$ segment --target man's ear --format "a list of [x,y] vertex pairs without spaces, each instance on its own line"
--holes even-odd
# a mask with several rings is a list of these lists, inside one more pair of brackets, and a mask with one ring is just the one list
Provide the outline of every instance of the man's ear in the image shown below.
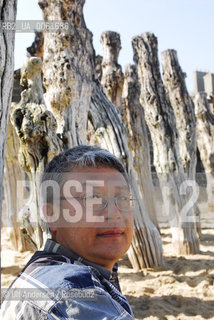
[[52,234],[56,232],[57,228],[57,224],[58,220],[55,219],[54,205],[50,203],[45,203],[42,205],[43,217],[45,218],[43,218],[48,225],[50,230]]

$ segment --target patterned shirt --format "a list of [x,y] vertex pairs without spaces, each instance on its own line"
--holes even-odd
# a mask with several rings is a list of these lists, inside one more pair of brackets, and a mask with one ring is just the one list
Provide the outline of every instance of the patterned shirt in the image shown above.
[[122,294],[120,290],[117,274],[117,264],[114,265],[112,273],[98,265],[80,257],[53,240],[48,239],[46,243],[43,251],[37,251],[30,260],[22,271],[14,281],[5,294],[1,309],[2,313],[2,319],[19,319],[23,320],[54,319],[108,320],[133,320],[134,318],[130,307],[126,299]]

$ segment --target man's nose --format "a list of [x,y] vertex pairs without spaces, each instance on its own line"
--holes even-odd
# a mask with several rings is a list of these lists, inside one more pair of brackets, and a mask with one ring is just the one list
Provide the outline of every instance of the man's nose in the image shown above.
[[107,215],[106,220],[117,220],[122,219],[122,215],[121,212],[116,205],[115,202],[112,202],[112,203],[108,205],[107,210]]

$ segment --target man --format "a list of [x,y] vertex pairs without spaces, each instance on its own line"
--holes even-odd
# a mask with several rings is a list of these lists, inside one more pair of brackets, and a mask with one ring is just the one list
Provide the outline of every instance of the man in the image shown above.
[[[87,319],[91,320],[112,319],[133,319],[133,315],[127,300],[121,293],[117,276],[117,261],[128,249],[131,243],[133,231],[133,218],[130,194],[127,177],[124,169],[120,162],[109,152],[97,147],[81,145],[62,153],[54,158],[48,165],[42,177],[41,186],[41,191],[43,199],[43,206],[44,218],[48,223],[52,238],[47,240],[43,251],[37,251],[9,289],[2,306],[3,319]],[[10,298],[19,293],[24,293],[18,301]]]

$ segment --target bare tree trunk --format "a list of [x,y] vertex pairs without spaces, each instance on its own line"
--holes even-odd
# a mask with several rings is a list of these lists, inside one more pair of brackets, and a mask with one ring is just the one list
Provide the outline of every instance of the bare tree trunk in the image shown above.
[[122,94],[124,78],[121,66],[118,63],[118,58],[121,47],[120,35],[115,32],[109,31],[107,32],[103,32],[101,36],[101,41],[103,48],[102,71],[102,76],[101,83],[103,86],[105,92],[110,101],[111,101],[121,110],[122,98]]
[[[186,178],[195,182],[196,168],[197,157],[196,153],[197,149],[196,138],[196,120],[194,104],[187,90],[185,82],[185,75],[182,70],[179,64],[176,50],[167,50],[162,53],[162,61],[163,75],[164,83],[169,100],[174,112],[176,124],[178,135],[178,139],[180,154],[181,162],[184,169],[184,173]],[[200,228],[200,224],[199,209],[196,201],[194,205],[195,213],[197,220],[197,230],[200,237]]]
[[[14,65],[14,44],[15,32],[11,30],[4,30],[1,25],[0,38],[0,216],[1,218],[2,206],[2,192],[3,178],[4,162],[6,142],[8,122],[9,118],[9,110],[12,94],[13,77]],[[12,0],[8,1],[4,0],[0,2],[0,6],[1,22],[9,22],[17,20],[16,19],[17,0]]]
[[128,129],[129,143],[129,148],[132,152],[133,157],[134,161],[134,166],[136,171],[138,175],[138,181],[143,198],[146,209],[152,221],[157,228],[158,226],[154,193],[154,189],[152,181],[151,167],[150,150],[146,125],[145,120],[144,110],[139,101],[140,97],[140,84],[138,78],[136,67],[135,65],[127,65],[124,76],[123,97],[122,112],[123,110],[123,119]]
[[206,93],[197,93],[194,100],[195,104],[195,108],[197,123],[196,127],[197,129],[197,142],[200,155],[205,171],[206,175],[207,185],[208,205],[213,208],[214,204],[214,157],[214,116],[211,111],[209,103],[207,99]]
[[[141,95],[140,100],[145,112],[145,119],[150,131],[153,144],[154,156],[154,162],[162,189],[165,206],[169,215],[170,213],[169,221],[172,228],[172,239],[175,250],[178,254],[193,254],[199,252],[199,243],[196,231],[195,216],[192,207],[192,202],[186,211],[188,195],[185,176],[181,161],[175,117],[171,106],[166,95],[163,83],[161,79],[157,50],[157,38],[151,33],[145,33],[133,39],[134,59],[137,65],[139,77],[141,84]],[[167,187],[167,193],[163,191]],[[189,223],[189,216],[191,220]]]

